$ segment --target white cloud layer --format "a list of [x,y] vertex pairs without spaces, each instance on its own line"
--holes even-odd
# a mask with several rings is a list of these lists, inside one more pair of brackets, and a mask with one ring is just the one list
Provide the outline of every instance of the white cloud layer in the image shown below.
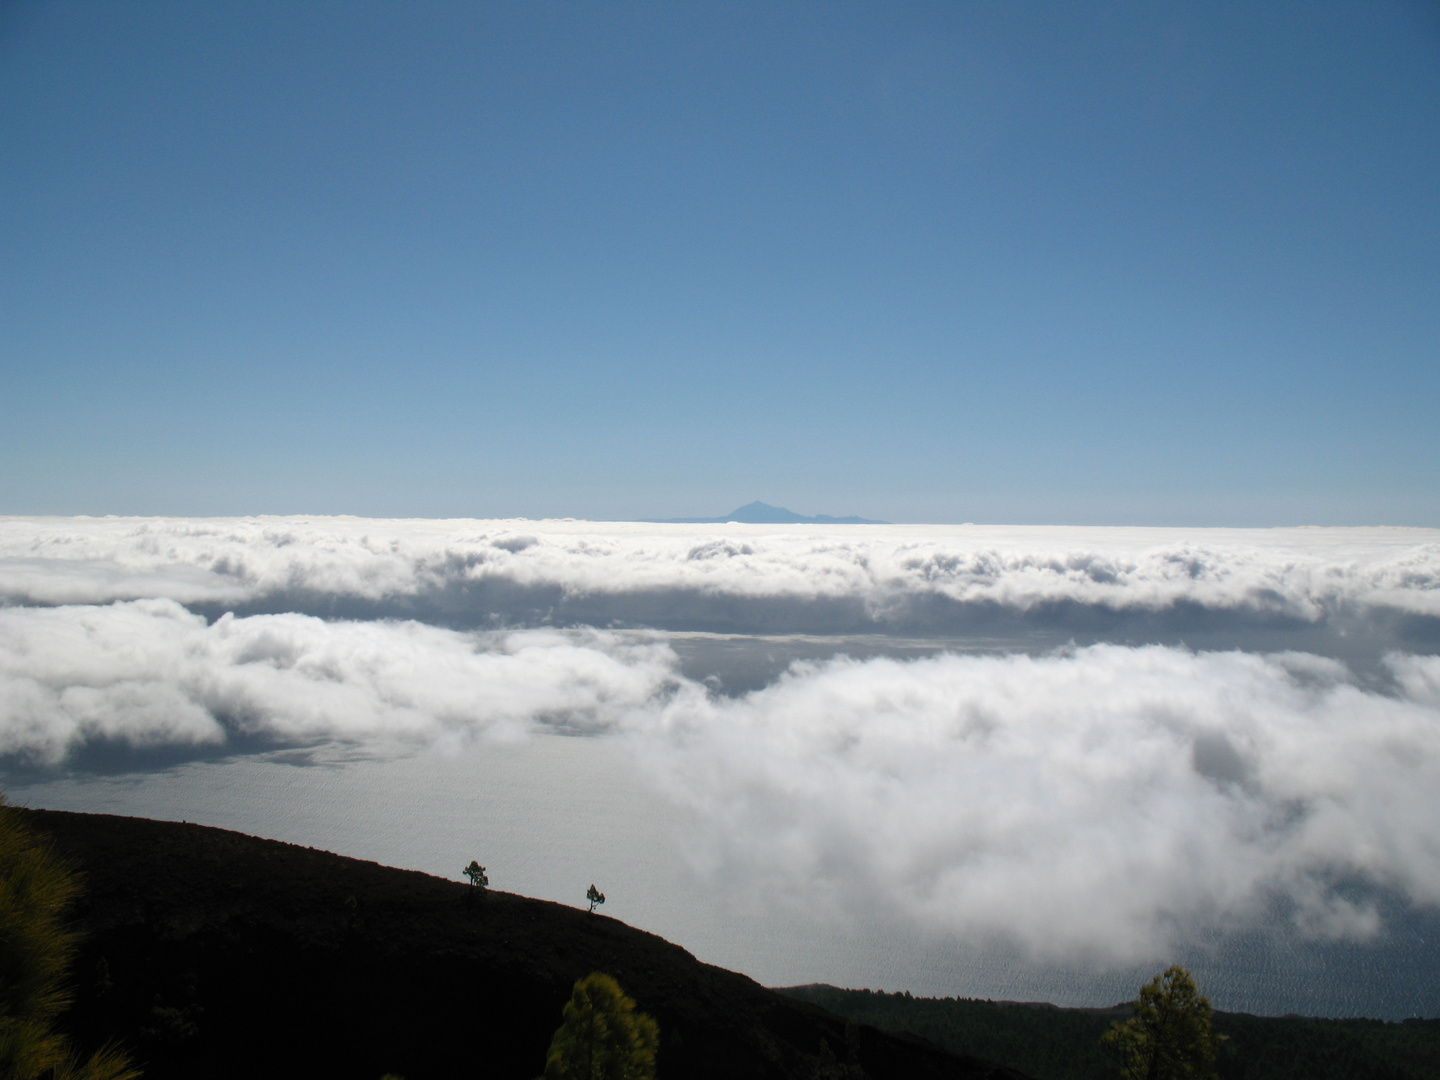
[[682,629],[689,623],[798,629],[806,619],[883,625],[943,619],[954,607],[993,607],[1022,612],[1066,604],[1117,611],[1152,612],[1186,607],[1312,621],[1340,612],[1382,608],[1440,618],[1440,531],[1420,529],[1125,529],[945,526],[673,526],[633,523],[376,520],[342,518],[147,519],[0,518],[0,601],[15,604],[89,604],[160,596],[212,611],[304,610],[328,615],[406,616],[454,625],[608,621]]
[[1440,903],[1440,657],[1391,656],[1388,662],[1402,691],[1394,697],[1360,689],[1337,662],[1306,655],[1195,654],[1176,648],[1103,645],[1045,657],[948,655],[905,663],[889,659],[797,666],[777,684],[735,701],[683,695],[648,718],[644,751],[668,792],[712,825],[694,854],[701,871],[755,897],[788,897],[812,910],[887,914],[934,930],[1010,939],[1041,959],[1121,962],[1151,958],[1198,934],[1260,925],[1280,909],[1308,937],[1366,940],[1382,930],[1373,890],[1390,890],[1422,905]]
[[604,729],[672,684],[672,653],[662,645],[595,632],[522,631],[476,637],[412,622],[330,622],[294,613],[207,621],[169,600],[142,600],[111,605],[0,609],[0,753],[55,764],[86,743],[109,741],[140,748],[167,745],[218,746],[237,736],[288,746],[338,740],[387,751],[404,743],[482,736],[521,738],[536,725]]
[[522,738],[539,727],[587,731],[628,741],[647,775],[704,826],[689,840],[696,871],[763,904],[790,904],[844,919],[897,919],[937,933],[996,934],[1043,958],[1122,963],[1155,955],[1199,933],[1258,925],[1279,906],[1304,935],[1361,940],[1382,931],[1376,889],[1425,905],[1440,905],[1440,657],[1388,656],[1389,691],[1361,687],[1339,662],[1304,654],[1195,653],[1179,648],[1102,645],[1044,656],[953,655],[798,665],[774,685],[739,698],[721,698],[679,675],[676,655],[657,638],[597,631],[466,633],[406,621],[343,622],[290,613],[222,618],[211,624],[167,599],[112,604],[0,609],[0,752],[55,762],[88,745],[220,747],[233,740],[304,746],[331,739],[381,754],[409,745],[475,738]]

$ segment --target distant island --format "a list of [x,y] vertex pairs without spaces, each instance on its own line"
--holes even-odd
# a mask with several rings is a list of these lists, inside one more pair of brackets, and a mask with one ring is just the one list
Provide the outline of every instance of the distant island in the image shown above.
[[722,517],[661,519],[655,523],[678,524],[722,524],[731,522],[753,524],[890,524],[886,522],[854,516],[837,517],[823,514],[813,515],[803,515],[785,508],[777,507],[756,500]]

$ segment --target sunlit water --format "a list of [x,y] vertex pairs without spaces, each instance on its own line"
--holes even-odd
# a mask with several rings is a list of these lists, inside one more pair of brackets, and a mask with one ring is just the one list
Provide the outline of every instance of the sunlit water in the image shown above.
[[[1279,922],[1270,928],[1189,945],[1175,955],[1119,970],[1103,965],[1058,968],[1031,962],[1003,943],[930,936],[894,923],[817,916],[793,900],[766,905],[693,866],[689,844],[699,824],[688,810],[663,797],[621,738],[537,735],[510,743],[468,741],[381,758],[334,746],[165,763],[130,759],[65,775],[13,772],[6,782],[12,801],[29,806],[184,820],[233,829],[453,878],[472,857],[487,865],[493,888],[580,906],[588,884],[607,894],[606,913],[683,945],[702,960],[742,971],[770,986],[818,982],[942,995],[1103,1006],[1133,997],[1139,984],[1172,959],[1189,965],[1218,1008],[1269,1014],[1396,1017],[1440,1015],[1440,919],[1433,913],[1392,903],[1382,939],[1358,945],[1307,941]],[[767,684],[793,661],[835,654],[921,656],[956,647],[953,641],[690,635],[671,638],[686,674],[736,694]],[[1017,642],[974,641],[972,650],[1015,649]]]
[[1412,529],[1192,530],[899,525],[815,527],[289,517],[236,519],[0,519],[0,783],[17,803],[202,822],[452,877],[474,857],[498,888],[578,906],[591,882],[607,894],[606,912],[773,986],[807,982],[1079,1005],[1113,1005],[1172,960],[1187,964],[1219,1007],[1260,1012],[1399,1017],[1440,1013],[1440,530]]

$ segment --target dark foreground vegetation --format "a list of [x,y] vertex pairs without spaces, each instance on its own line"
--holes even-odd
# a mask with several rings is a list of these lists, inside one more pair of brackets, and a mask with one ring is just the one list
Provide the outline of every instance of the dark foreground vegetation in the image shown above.
[[59,1020],[74,1000],[69,975],[79,937],[66,918],[81,884],[72,868],[0,798],[0,1076],[7,1080],[134,1080],[137,1073],[122,1050],[112,1044],[84,1053],[64,1033]]
[[[771,991],[736,973],[702,964],[681,948],[596,913],[484,889],[478,864],[471,885],[196,825],[46,811],[13,811],[83,875],[83,888],[71,911],[83,940],[70,966],[75,1001],[57,1021],[75,1046],[99,1047],[118,1039],[148,1079],[289,1077],[377,1080],[388,1072],[413,1080],[462,1077],[534,1080],[551,1060],[563,1063],[575,1038],[557,1031],[578,979],[604,972],[655,1022],[654,1064],[659,1080],[734,1077],[866,1080],[1024,1080],[1023,1073],[944,1051],[914,1036],[889,1034]],[[648,1033],[634,1043],[641,1055],[651,1052]]]
[[[825,986],[789,988],[781,992],[857,1022],[893,1031],[917,1034],[951,1050],[1001,1062],[1041,1080],[1116,1080],[1117,1064],[1100,1043],[1110,1025],[1131,1015],[1129,1005],[1108,1009],[1062,1009],[1054,1006],[946,998],[933,999]],[[1440,1019],[1410,1020],[1399,1023],[1358,1019],[1277,1018],[1214,1012],[1214,1031],[1224,1037],[1214,1063],[1220,1080],[1433,1080],[1440,1077]]]

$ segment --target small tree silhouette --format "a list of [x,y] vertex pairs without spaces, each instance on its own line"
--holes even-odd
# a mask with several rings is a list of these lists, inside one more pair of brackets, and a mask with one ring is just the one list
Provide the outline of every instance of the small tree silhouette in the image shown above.
[[650,1016],[637,1010],[635,1001],[627,996],[613,978],[603,973],[595,972],[575,982],[570,1000],[564,1007],[562,1024],[553,1037],[547,1052],[543,1080],[655,1080],[655,1053],[659,1044],[659,1027]]
[[593,882],[587,891],[586,898],[590,902],[589,911],[594,912],[596,907],[605,903],[605,895],[597,889]]
[[479,865],[477,861],[472,859],[468,866],[464,868],[462,872],[469,880],[472,887],[482,891],[488,886],[489,882],[485,867]]

